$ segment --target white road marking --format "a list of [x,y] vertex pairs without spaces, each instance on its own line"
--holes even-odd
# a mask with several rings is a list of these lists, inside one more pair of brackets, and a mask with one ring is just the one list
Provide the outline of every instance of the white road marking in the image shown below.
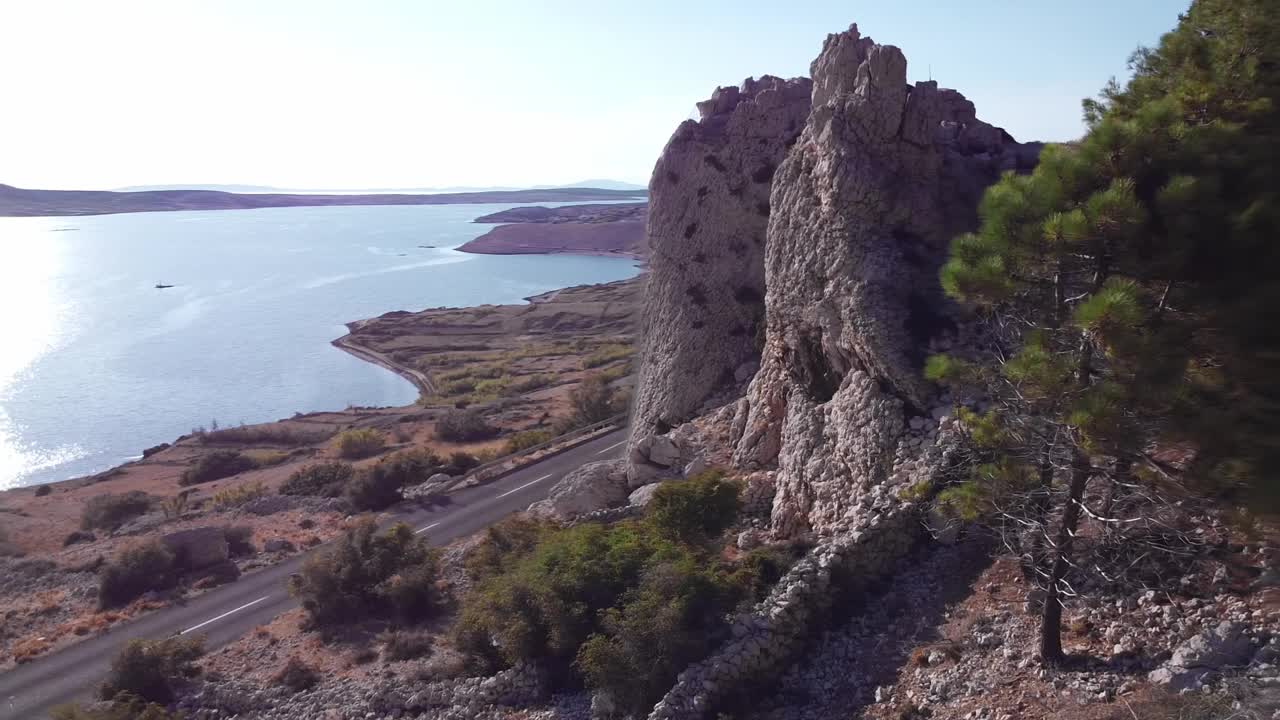
[[505,497],[516,492],[549,478],[553,474],[547,474],[530,482],[508,491],[498,496],[500,498]]
[[181,631],[178,635],[184,635],[227,617],[240,611],[248,608],[269,598],[269,595],[257,599],[215,617],[199,624]]
[[432,524],[414,531],[414,534],[420,534],[440,524],[440,521]]
[[609,446],[602,450],[597,452],[596,454],[602,454],[611,450],[623,444],[627,441],[624,440]]

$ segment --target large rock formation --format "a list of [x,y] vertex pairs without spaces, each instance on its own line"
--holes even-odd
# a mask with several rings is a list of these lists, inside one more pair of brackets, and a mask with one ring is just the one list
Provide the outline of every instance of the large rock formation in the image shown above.
[[764,251],[772,175],[803,126],[809,111],[810,83],[807,79],[785,80],[769,76],[744,81],[741,87],[718,88],[709,100],[698,104],[700,121],[686,120],[673,134],[655,168],[650,184],[650,208],[646,234],[650,252],[650,272],[643,310],[644,342],[633,420],[632,484],[666,472],[670,463],[650,463],[641,441],[689,419],[716,393],[735,393],[754,373],[763,321],[765,285]]
[[976,225],[976,201],[1001,170],[1031,167],[1037,148],[1020,146],[1001,130],[976,119],[973,105],[956,91],[938,88],[935,82],[906,83],[906,59],[897,47],[877,45],[853,28],[828,37],[812,68],[812,110],[804,130],[773,179],[766,259],[767,335],[761,367],[734,418],[735,464],[746,469],[777,467],[773,529],[784,536],[811,530],[824,534],[846,526],[864,509],[872,488],[929,479],[938,470],[919,461],[938,437],[937,422],[945,413],[920,376],[926,349],[956,333],[956,317],[938,288],[937,274],[951,237]]

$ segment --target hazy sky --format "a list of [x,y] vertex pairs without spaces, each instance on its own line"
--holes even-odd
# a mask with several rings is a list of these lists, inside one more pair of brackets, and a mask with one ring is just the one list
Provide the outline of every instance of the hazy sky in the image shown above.
[[1066,140],[1081,134],[1079,101],[1124,71],[1129,53],[1171,28],[1189,0],[638,0],[633,1],[315,0],[102,1],[0,0],[0,67],[4,67],[0,116],[0,183],[47,188],[110,188],[136,184],[239,183],[301,188],[337,188],[558,183],[605,177],[644,183],[669,133],[718,85],[736,84],[749,75],[805,75],[826,34],[857,22],[863,34],[905,50],[912,80],[933,78],[973,99],[981,117],[1023,139]]

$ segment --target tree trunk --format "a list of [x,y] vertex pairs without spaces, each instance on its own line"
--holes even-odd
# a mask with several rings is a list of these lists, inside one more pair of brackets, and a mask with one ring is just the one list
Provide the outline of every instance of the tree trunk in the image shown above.
[[1061,664],[1065,659],[1061,638],[1062,604],[1062,583],[1069,568],[1074,538],[1080,517],[1082,498],[1091,473],[1089,459],[1077,450],[1073,453],[1069,491],[1053,551],[1053,563],[1050,571],[1046,596],[1042,612],[1041,641],[1041,657],[1046,664]]

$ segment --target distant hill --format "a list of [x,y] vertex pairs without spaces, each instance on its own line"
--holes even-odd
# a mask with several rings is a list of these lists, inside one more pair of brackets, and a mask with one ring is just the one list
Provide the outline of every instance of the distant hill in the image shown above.
[[189,190],[204,190],[236,193],[317,194],[423,194],[469,192],[484,192],[557,189],[598,189],[636,191],[645,191],[647,186],[607,179],[591,179],[563,185],[537,185],[524,187],[510,186],[465,186],[386,188],[286,188],[258,185],[224,184],[180,184],[131,186],[116,188],[111,192],[135,192]]
[[214,190],[190,189],[153,190],[128,192],[96,191],[31,190],[0,184],[0,216],[61,216],[187,210],[243,209],[301,206],[419,205],[488,203],[574,202],[636,199],[644,194],[637,191],[591,188],[557,188],[424,194],[324,194],[236,193]]

